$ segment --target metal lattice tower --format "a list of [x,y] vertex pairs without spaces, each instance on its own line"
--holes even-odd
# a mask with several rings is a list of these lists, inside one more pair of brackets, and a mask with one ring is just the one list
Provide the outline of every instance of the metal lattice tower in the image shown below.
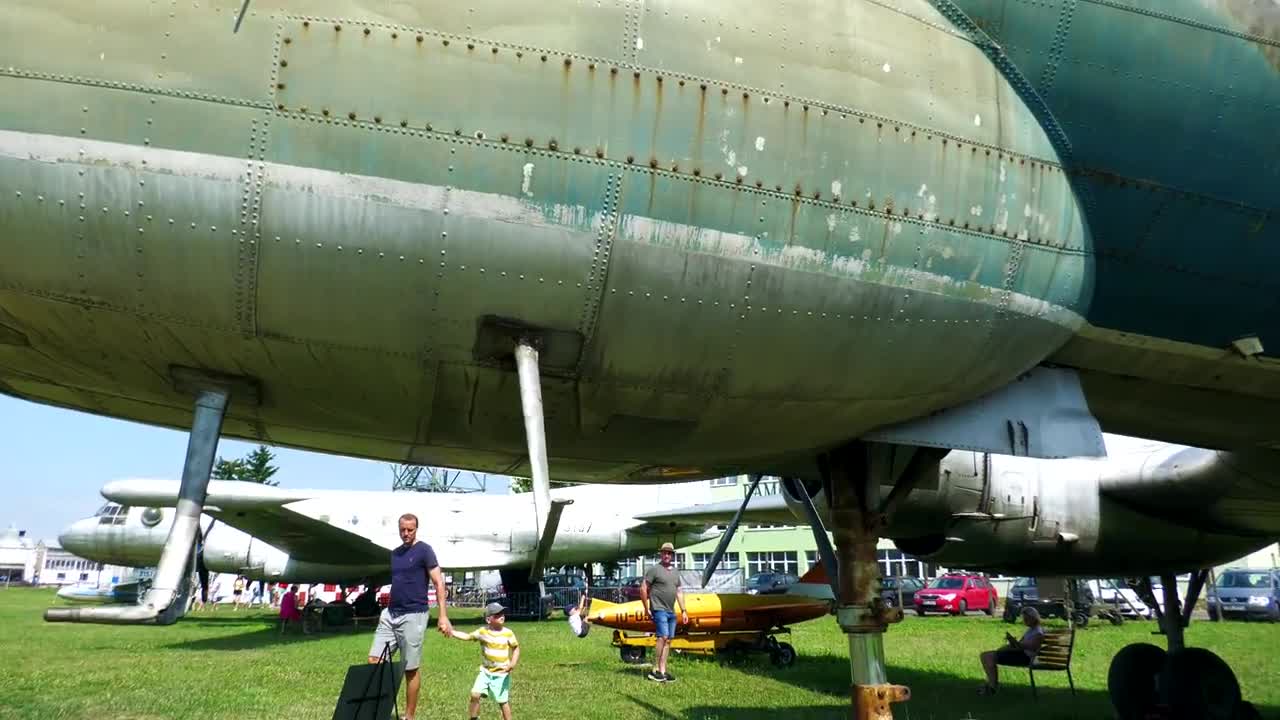
[[390,466],[393,476],[393,491],[465,493],[485,492],[488,477],[481,473],[467,472],[426,466],[393,464]]

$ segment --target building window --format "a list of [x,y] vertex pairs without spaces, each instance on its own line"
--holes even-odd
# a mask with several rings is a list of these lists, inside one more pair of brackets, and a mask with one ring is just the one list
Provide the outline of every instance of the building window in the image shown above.
[[[713,553],[690,553],[689,556],[690,567],[686,568],[697,571],[705,570],[711,559]],[[736,570],[740,568],[738,553],[734,552],[726,552],[716,570]]]
[[923,562],[896,549],[877,550],[877,558],[879,562],[882,577],[901,577],[905,576],[914,577],[928,577],[928,568]]
[[87,581],[89,578],[89,574],[84,572],[81,572],[79,578],[80,581]]
[[755,524],[747,524],[745,529],[752,530],[762,530],[785,529],[793,529],[798,526],[785,524],[778,524],[759,523]]
[[793,574],[798,574],[798,554],[794,551],[776,551],[772,552],[747,552],[748,575],[770,571],[783,572]]
[[[711,559],[713,553],[689,553],[690,564],[688,569],[699,571],[705,570]],[[738,554],[733,552],[728,552],[722,558],[718,568],[720,570],[735,570],[739,568],[739,563]]]
[[59,582],[65,580],[66,574],[62,572],[58,572],[60,573],[57,573],[56,578]]
[[729,476],[731,477],[715,478],[710,480],[709,484],[711,488],[720,487],[731,487],[738,484],[738,476]]

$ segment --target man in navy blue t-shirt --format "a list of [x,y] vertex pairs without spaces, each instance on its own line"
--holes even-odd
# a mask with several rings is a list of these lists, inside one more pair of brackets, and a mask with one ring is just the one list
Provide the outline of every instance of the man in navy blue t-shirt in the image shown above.
[[420,684],[419,669],[421,662],[423,640],[428,620],[428,576],[434,585],[439,612],[438,629],[445,636],[451,635],[452,627],[447,617],[445,584],[436,556],[430,545],[416,540],[418,520],[415,515],[407,513],[399,517],[399,535],[403,543],[391,552],[391,589],[389,607],[382,611],[369,654],[369,663],[377,663],[386,645],[391,644],[393,653],[399,647],[405,666],[406,709],[405,720],[413,720],[416,710]]

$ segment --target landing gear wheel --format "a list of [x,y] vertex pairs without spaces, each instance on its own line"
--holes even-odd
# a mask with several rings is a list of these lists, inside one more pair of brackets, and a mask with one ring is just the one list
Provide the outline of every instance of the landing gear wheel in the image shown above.
[[1087,626],[1089,622],[1089,616],[1085,613],[1079,612],[1074,615],[1074,622],[1076,626],[1082,628]]
[[1210,621],[1216,622],[1220,620],[1220,616],[1219,611],[1212,606],[1208,607],[1208,617]]
[[1016,622],[1019,614],[1017,609],[1011,603],[1006,603],[1004,607],[1003,615],[1002,617],[1004,622],[1012,624]]
[[784,642],[778,643],[776,648],[771,649],[770,654],[770,659],[773,665],[779,667],[788,667],[792,665],[796,658],[796,653],[792,645]]
[[1148,643],[1138,643],[1125,646],[1113,658],[1108,672],[1107,687],[1118,720],[1144,720],[1156,704],[1156,682],[1164,667],[1167,655],[1164,649]]
[[1173,717],[1179,720],[1234,720],[1241,698],[1238,681],[1225,661],[1206,648],[1189,648],[1168,657],[1161,680],[1161,686],[1167,689],[1167,701],[1173,710]]
[[620,656],[622,661],[629,664],[637,664],[643,662],[646,652],[645,647],[635,646],[627,646],[620,647]]
[[925,611],[921,609],[916,609],[916,614],[921,617],[925,616]]
[[985,614],[990,617],[994,615],[994,603],[988,601],[988,605],[984,610]]
[[961,616],[966,615],[968,610],[967,603],[964,599],[961,599],[958,604],[955,614]]

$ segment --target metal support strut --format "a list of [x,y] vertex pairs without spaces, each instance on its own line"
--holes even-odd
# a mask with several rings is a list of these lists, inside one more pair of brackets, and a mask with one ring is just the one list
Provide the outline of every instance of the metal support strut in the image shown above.
[[168,536],[151,586],[138,605],[116,605],[93,608],[48,608],[44,615],[46,621],[170,625],[185,613],[190,584],[189,577],[194,561],[193,551],[229,395],[226,389],[211,389],[198,392],[174,520]]
[[1164,605],[1161,626],[1166,636],[1169,654],[1175,654],[1181,652],[1185,647],[1185,637],[1184,632],[1186,625],[1183,620],[1178,593],[1176,576],[1172,574],[1163,574],[1161,578]]
[[823,462],[824,472],[830,479],[832,529],[838,566],[837,593],[837,621],[848,637],[851,672],[852,720],[892,720],[891,703],[906,701],[911,695],[908,687],[888,684],[882,635],[889,623],[901,620],[901,611],[888,609],[879,594],[879,570],[876,551],[879,530],[884,519],[880,509],[878,468],[872,468],[865,446],[856,445],[835,452]]
[[529,460],[537,531],[537,544],[529,578],[531,583],[538,583],[541,592],[542,571],[554,540],[561,514],[565,506],[573,502],[567,499],[551,500],[548,462],[545,435],[544,416],[539,373],[539,352],[532,339],[522,338],[517,342],[515,353]]

